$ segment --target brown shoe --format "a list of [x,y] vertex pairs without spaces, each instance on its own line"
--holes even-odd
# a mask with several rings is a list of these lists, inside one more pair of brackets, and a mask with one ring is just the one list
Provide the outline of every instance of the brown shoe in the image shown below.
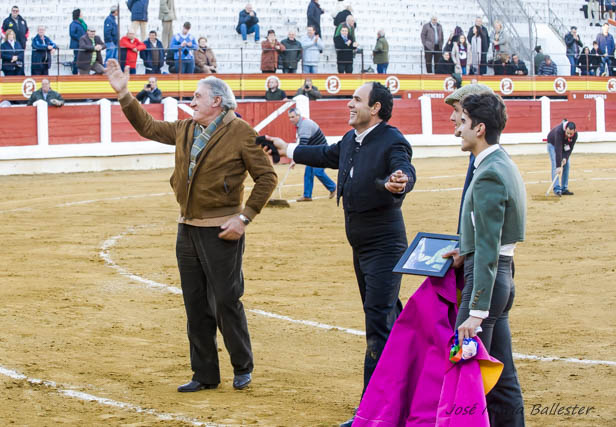
[[330,192],[329,195],[329,199],[331,199],[335,197],[336,195],[336,190],[334,190]]
[[308,202],[312,201],[312,198],[308,198],[303,196],[295,200],[298,202]]

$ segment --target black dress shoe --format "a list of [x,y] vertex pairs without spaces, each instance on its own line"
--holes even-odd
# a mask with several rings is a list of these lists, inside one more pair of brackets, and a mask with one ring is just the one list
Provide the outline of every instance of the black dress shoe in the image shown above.
[[570,191],[567,189],[568,190],[563,190],[562,193],[562,195],[574,195],[574,193]]
[[195,392],[206,389],[213,389],[217,388],[218,384],[207,384],[201,383],[198,381],[193,380],[188,383],[182,385],[178,387],[177,391],[180,392]]
[[247,387],[251,382],[251,374],[249,373],[247,374],[243,374],[235,375],[234,378],[233,383],[233,387],[238,390],[241,390]]

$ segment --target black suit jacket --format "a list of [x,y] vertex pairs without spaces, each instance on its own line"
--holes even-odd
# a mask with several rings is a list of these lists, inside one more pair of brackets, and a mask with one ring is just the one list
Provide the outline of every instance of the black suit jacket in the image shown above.
[[[342,140],[333,145],[313,146],[297,146],[292,157],[295,162],[315,167],[338,169],[337,201],[343,196],[343,206],[346,211],[351,211],[360,213],[378,209],[400,208],[406,193],[410,192],[414,186],[416,179],[415,169],[411,163],[412,155],[412,149],[409,143],[399,131],[385,122],[381,123],[367,135],[360,146],[355,140],[355,131],[351,130],[345,134]],[[402,170],[409,178],[405,191],[399,194],[392,194],[384,186],[390,175],[397,170]],[[353,167],[353,176],[351,181],[350,173]],[[350,194],[343,193],[350,190]]]

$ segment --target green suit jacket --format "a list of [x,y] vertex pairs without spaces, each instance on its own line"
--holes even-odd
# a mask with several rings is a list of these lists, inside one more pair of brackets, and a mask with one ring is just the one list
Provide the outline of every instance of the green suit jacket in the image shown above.
[[473,281],[473,290],[470,303],[470,310],[488,311],[490,307],[492,292],[496,276],[500,246],[523,241],[525,234],[526,208],[526,195],[524,183],[517,167],[504,150],[499,149],[486,156],[476,170],[463,202],[460,236],[460,255],[474,254]]

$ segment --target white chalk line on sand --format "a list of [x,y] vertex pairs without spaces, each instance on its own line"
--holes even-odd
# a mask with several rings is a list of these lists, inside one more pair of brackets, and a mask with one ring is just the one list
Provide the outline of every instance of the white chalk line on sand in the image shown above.
[[21,373],[0,366],[0,375],[21,381],[25,381],[34,385],[42,385],[62,395],[79,400],[93,402],[106,406],[122,409],[153,416],[163,421],[179,421],[198,426],[209,426],[213,427],[218,426],[215,424],[202,422],[196,419],[181,415],[160,412],[153,409],[146,408],[136,405],[107,398],[97,396],[87,393],[75,390],[76,387],[61,386],[54,382],[35,378],[31,378]]
[[[108,251],[115,245],[115,243],[119,240],[129,234],[134,234],[136,230],[145,228],[145,225],[140,227],[132,227],[121,233],[106,240],[102,245],[99,254],[102,259],[111,267],[121,274],[147,286],[153,288],[176,294],[180,294],[183,292],[179,288],[151,280],[131,273],[113,261]],[[263,316],[302,325],[314,327],[327,330],[337,330],[351,335],[366,336],[364,331],[331,325],[315,321],[294,319],[288,316],[278,314],[264,311],[259,309],[247,309],[247,311]],[[521,359],[543,361],[555,361],[593,365],[605,365],[616,366],[616,361],[592,360],[546,356],[526,355],[518,353],[514,353],[514,358]]]

